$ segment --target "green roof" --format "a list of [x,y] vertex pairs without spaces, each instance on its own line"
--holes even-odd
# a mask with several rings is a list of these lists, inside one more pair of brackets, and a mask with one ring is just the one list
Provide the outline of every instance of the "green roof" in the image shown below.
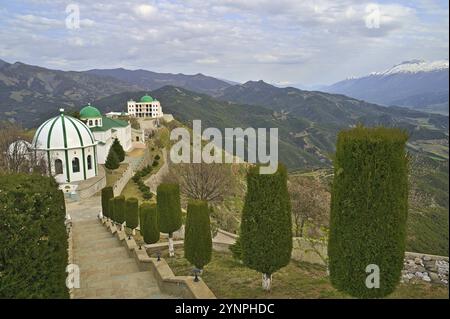
[[140,102],[144,102],[149,103],[154,101],[154,100],[151,96],[147,95],[143,95],[145,96],[141,97]]
[[99,126],[90,128],[92,132],[97,132],[106,131],[110,129],[118,128],[122,127],[126,127],[130,124],[128,122],[123,120],[117,119],[112,119],[105,116],[103,116],[102,119],[102,125],[100,128]]
[[95,118],[102,117],[102,116],[99,110],[95,107],[88,104],[88,105],[82,108],[79,113],[80,114],[80,118]]

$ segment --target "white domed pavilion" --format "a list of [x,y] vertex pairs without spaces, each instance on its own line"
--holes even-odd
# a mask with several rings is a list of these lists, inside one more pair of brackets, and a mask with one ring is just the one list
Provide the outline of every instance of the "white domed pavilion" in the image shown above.
[[63,109],[60,109],[60,115],[52,118],[43,123],[37,130],[33,139],[32,144],[33,149],[42,153],[48,164],[50,173],[60,183],[70,183],[85,180],[97,176],[97,143],[91,131],[86,124],[76,118],[65,115]]

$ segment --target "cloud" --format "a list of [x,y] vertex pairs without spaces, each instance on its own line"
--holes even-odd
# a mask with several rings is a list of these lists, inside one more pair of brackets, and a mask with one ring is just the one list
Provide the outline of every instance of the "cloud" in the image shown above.
[[[202,73],[242,82],[252,79],[262,79],[274,83],[286,82],[312,84],[333,82],[347,77],[352,74],[361,75],[374,70],[385,69],[405,59],[422,58],[430,60],[448,58],[448,8],[438,3],[431,5],[420,0],[410,2],[395,0],[388,2],[341,0],[276,0],[183,0],[132,1],[128,0],[78,0],[80,11],[80,29],[70,30],[65,27],[65,8],[68,2],[62,0],[39,2],[32,0],[21,0],[29,6],[18,7],[7,3],[0,11],[0,58],[45,66],[79,70],[84,69],[122,67],[147,69],[162,72]],[[368,28],[366,22],[368,5],[376,5],[379,10],[379,27]]]
[[157,8],[151,5],[146,4],[142,4],[134,7],[134,12],[140,17],[145,18],[149,18],[157,14]]

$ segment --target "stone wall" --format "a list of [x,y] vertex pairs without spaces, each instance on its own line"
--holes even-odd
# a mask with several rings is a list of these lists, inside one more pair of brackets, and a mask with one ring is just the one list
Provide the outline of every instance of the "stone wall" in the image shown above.
[[424,281],[439,284],[448,285],[449,263],[449,258],[444,256],[440,256],[407,252],[405,253],[404,268],[402,272],[402,281],[405,282]]

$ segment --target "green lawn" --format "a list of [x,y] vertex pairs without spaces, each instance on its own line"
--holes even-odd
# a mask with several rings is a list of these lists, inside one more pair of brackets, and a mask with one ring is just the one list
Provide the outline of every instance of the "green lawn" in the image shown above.
[[[202,278],[218,298],[264,298],[305,299],[328,298],[351,298],[338,291],[331,286],[324,267],[300,262],[291,261],[291,263],[273,275],[273,284],[271,292],[264,292],[261,287],[261,274],[247,268],[234,260],[230,254],[214,252],[211,263],[206,266]],[[426,283],[418,283],[416,284],[400,284],[397,290],[388,298],[416,298],[420,299],[437,298],[450,298],[446,287],[437,286]],[[176,258],[164,257],[176,275],[192,275],[192,266],[183,256],[183,250],[176,250]]]

